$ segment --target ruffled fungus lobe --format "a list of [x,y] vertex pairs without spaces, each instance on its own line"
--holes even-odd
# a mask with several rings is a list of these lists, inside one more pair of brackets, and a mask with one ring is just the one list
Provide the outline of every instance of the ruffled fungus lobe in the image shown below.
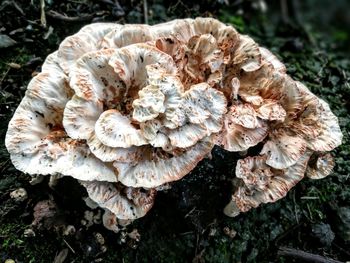
[[238,187],[225,211],[226,215],[233,216],[257,206],[262,203],[273,202],[283,197],[304,176],[305,170],[310,178],[323,178],[329,174],[334,164],[328,152],[340,145],[342,136],[337,120],[326,103],[314,95],[302,84],[287,76],[285,66],[268,50],[257,45],[252,38],[238,34],[234,28],[211,18],[176,20],[152,26],[144,25],[122,25],[111,23],[100,23],[88,25],[62,42],[58,50],[47,57],[40,73],[29,84],[26,94],[10,122],[5,142],[15,168],[32,175],[50,175],[59,174],[76,178],[86,189],[91,200],[105,210],[104,223],[107,228],[117,232],[118,226],[145,215],[153,205],[156,191],[163,189],[163,185],[180,179],[190,172],[217,144],[229,151],[245,152],[258,144],[261,150],[260,155],[239,160],[236,169]]
[[297,163],[285,169],[276,169],[266,164],[267,157],[264,155],[252,157],[248,157],[242,160],[239,160],[236,169],[236,176],[241,180],[238,188],[234,194],[230,203],[224,209],[225,214],[229,216],[235,216],[242,212],[246,212],[252,208],[256,208],[262,203],[267,203],[274,202],[284,197],[291,188],[303,178],[310,155],[309,151],[308,153],[304,154]]

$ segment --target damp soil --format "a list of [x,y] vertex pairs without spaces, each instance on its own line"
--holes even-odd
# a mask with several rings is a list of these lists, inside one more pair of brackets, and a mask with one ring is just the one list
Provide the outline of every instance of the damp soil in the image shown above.
[[[147,21],[151,24],[184,17],[213,16],[236,27],[240,33],[249,34],[260,44],[272,50],[286,65],[291,76],[303,82],[317,95],[327,101],[339,119],[344,136],[343,145],[332,153],[336,161],[336,167],[332,175],[320,181],[304,180],[291,190],[285,198],[273,204],[267,204],[234,218],[224,216],[222,209],[230,199],[236,163],[241,156],[236,153],[229,153],[215,147],[210,158],[203,160],[191,173],[181,180],[172,184],[170,189],[158,193],[154,207],[146,216],[136,221],[117,234],[107,230],[98,222],[89,227],[82,223],[87,207],[81,198],[86,192],[71,178],[62,178],[53,189],[48,186],[48,178],[36,185],[31,185],[29,176],[17,171],[12,165],[4,145],[7,124],[24,94],[27,84],[35,73],[40,71],[40,66],[48,54],[54,51],[65,37],[76,32],[84,25],[92,22],[115,21],[122,23],[144,23],[146,18],[143,1],[123,1],[101,0],[31,1],[18,0],[0,2],[0,33],[14,40],[6,42],[8,46],[0,49],[0,262],[10,259],[18,262],[307,262],[305,257],[297,257],[305,251],[315,263],[321,256],[341,262],[350,261],[350,180],[350,142],[349,138],[350,122],[350,87],[349,26],[345,12],[349,8],[345,1],[322,1],[323,6],[331,5],[328,14],[312,0],[304,1],[299,6],[287,5],[287,12],[282,12],[280,4],[261,1],[223,1],[205,0],[201,5],[184,1],[147,0]],[[32,226],[34,207],[42,200],[51,200],[55,205],[54,216],[37,227]],[[21,186],[28,191],[28,199],[16,203],[8,194]],[[72,225],[77,230],[71,235],[62,235],[62,229],[67,225]],[[46,26],[41,16],[40,2],[45,2]],[[139,242],[127,235],[136,229],[140,235]],[[326,27],[316,19],[323,14],[322,21],[329,21]],[[282,255],[285,248],[293,249],[293,253]],[[99,242],[98,235],[103,235],[104,243]],[[33,229],[35,235],[28,233],[27,229]],[[90,212],[98,215],[98,208]]]

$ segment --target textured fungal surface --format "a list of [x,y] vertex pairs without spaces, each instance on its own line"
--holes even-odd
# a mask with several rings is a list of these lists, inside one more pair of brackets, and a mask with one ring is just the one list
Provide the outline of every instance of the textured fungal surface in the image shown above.
[[[341,144],[342,136],[337,120],[326,102],[316,97],[302,83],[295,81],[287,75],[285,66],[268,50],[259,46],[249,36],[241,35],[233,28],[211,18],[176,20],[152,26],[144,25],[122,25],[110,23],[98,23],[86,26],[76,34],[65,39],[57,51],[48,56],[42,67],[42,71],[29,83],[26,94],[10,122],[6,138],[6,146],[17,169],[32,175],[52,175],[59,174],[77,179],[86,189],[91,200],[105,210],[104,223],[107,228],[116,231],[118,220],[133,220],[144,216],[152,207],[156,194],[164,185],[180,179],[189,173],[217,145],[228,151],[239,152],[246,156],[239,160],[236,169],[236,189],[224,212],[229,216],[234,216],[265,203],[273,202],[285,196],[287,192],[307,174],[309,178],[320,179],[330,174],[334,164],[330,151]],[[250,148],[258,152],[256,156],[248,156]]]

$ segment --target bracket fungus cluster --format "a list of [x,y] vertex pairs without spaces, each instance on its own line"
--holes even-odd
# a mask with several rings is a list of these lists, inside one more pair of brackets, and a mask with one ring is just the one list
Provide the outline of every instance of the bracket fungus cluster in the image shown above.
[[91,200],[105,210],[104,223],[108,229],[116,229],[119,221],[136,219],[145,215],[153,205],[156,194],[164,184],[179,180],[187,174],[217,145],[228,151],[245,152],[252,147],[259,146],[261,150],[257,156],[249,156],[237,162],[236,173],[238,182],[231,202],[225,207],[225,213],[231,217],[264,203],[273,202],[285,196],[290,189],[306,175],[311,178],[323,178],[329,174],[334,164],[329,151],[340,145],[342,136],[337,120],[326,103],[310,92],[302,83],[295,81],[287,75],[285,66],[268,50],[259,46],[249,37],[238,33],[234,28],[211,18],[177,20],[152,26],[144,25],[122,25],[111,23],[98,23],[86,26],[76,34],[65,39],[57,51],[48,56],[40,72],[29,84],[25,95],[9,124],[6,140],[6,146],[17,169],[32,175],[51,175],[58,174],[75,178],[85,187]]

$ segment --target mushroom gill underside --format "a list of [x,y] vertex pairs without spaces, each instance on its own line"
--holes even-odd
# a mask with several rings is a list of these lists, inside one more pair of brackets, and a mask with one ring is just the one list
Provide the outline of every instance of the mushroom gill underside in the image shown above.
[[285,196],[288,191],[306,175],[313,179],[321,179],[330,174],[334,164],[330,151],[341,144],[342,137],[337,118],[331,111],[327,103],[310,92],[302,83],[295,81],[287,75],[285,66],[268,50],[258,46],[250,36],[241,35],[232,27],[210,18],[176,20],[152,26],[144,25],[122,25],[111,23],[98,23],[86,26],[74,35],[66,38],[60,45],[58,50],[48,56],[42,67],[42,72],[35,76],[29,84],[25,95],[9,124],[5,142],[13,164],[19,170],[32,175],[50,175],[59,174],[75,178],[87,191],[90,201],[105,210],[103,223],[109,230],[118,231],[118,223],[143,217],[152,207],[157,191],[162,191],[164,185],[179,180],[190,172],[217,145],[228,151],[245,153],[249,148],[261,145],[262,149],[258,156],[248,156],[238,161],[236,169],[235,188],[232,199],[223,212],[229,216],[235,216],[258,206],[262,203],[274,202]]

